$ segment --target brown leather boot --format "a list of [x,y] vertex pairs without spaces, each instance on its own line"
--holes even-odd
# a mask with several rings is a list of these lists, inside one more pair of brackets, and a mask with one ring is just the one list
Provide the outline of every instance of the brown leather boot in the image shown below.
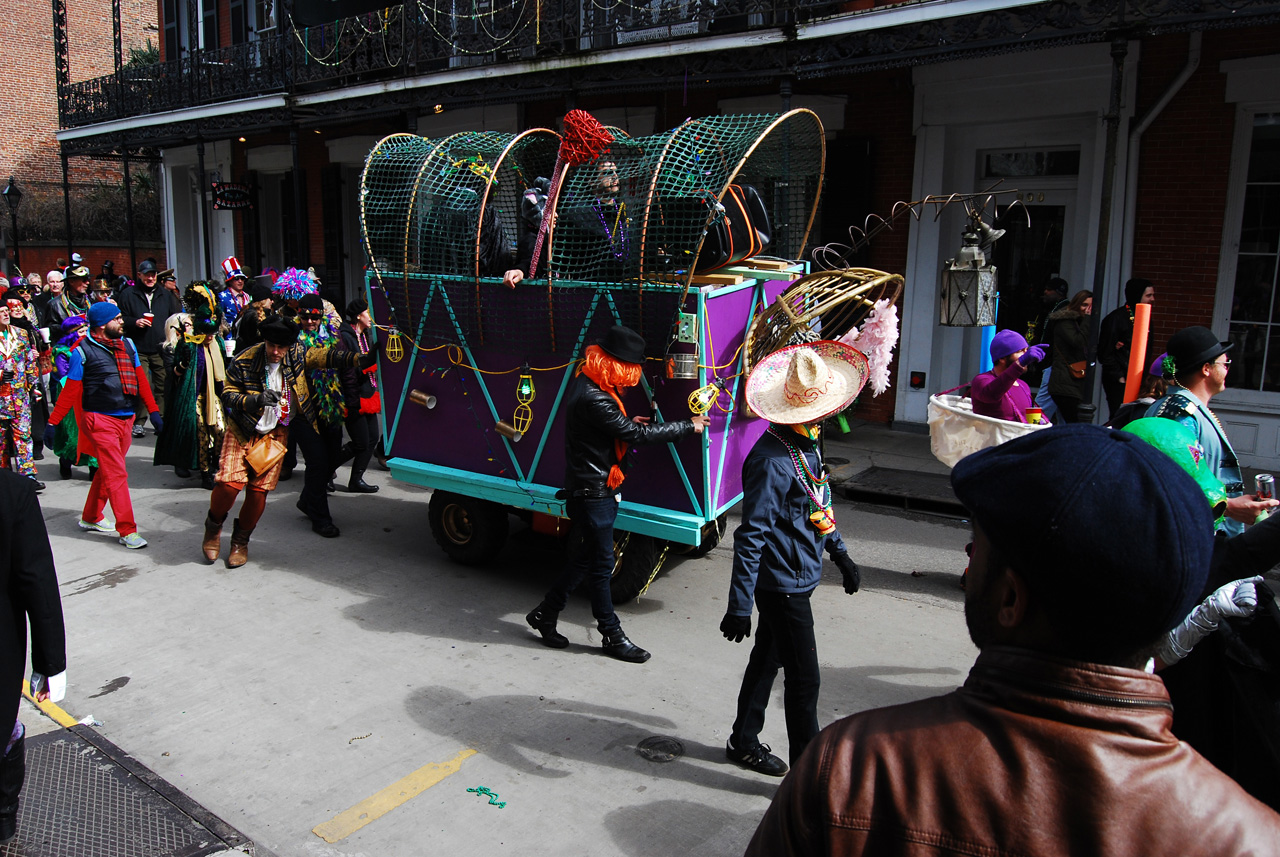
[[204,537],[202,548],[204,555],[208,562],[213,563],[220,557],[220,541],[223,525],[225,521],[225,514],[221,520],[215,520],[209,512],[204,525]]
[[247,563],[248,558],[247,547],[253,530],[241,528],[238,517],[233,523],[233,532],[230,543],[230,552],[226,562],[227,568],[237,568]]

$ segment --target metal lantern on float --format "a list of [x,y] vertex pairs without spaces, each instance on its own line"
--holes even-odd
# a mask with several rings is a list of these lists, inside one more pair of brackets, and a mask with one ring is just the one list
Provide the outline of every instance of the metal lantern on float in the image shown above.
[[1004,230],[994,230],[977,217],[973,217],[962,235],[962,247],[954,259],[947,260],[942,270],[942,288],[940,308],[940,324],[948,326],[989,326],[995,324],[997,288],[997,271],[995,266],[988,265],[984,251],[1004,234]]

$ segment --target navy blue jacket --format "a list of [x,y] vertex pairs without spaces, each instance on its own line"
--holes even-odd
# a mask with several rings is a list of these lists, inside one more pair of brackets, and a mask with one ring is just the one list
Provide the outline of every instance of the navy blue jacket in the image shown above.
[[[809,521],[809,497],[800,482],[787,449],[772,433],[766,433],[755,445],[743,465],[744,494],[742,524],[735,530],[733,571],[727,613],[736,616],[750,616],[756,590],[784,593],[810,592],[819,583],[824,546],[832,555],[848,552],[837,531],[828,536],[820,535]],[[822,466],[815,443],[793,432],[795,445],[801,449],[811,472],[819,474]],[[790,427],[784,426],[779,429],[791,432]]]

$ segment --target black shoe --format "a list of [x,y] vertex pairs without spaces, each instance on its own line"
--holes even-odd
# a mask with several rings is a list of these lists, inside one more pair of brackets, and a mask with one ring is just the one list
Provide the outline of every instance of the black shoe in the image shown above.
[[293,468],[282,468],[279,479],[279,481],[288,481],[292,478],[293,472]]
[[216,487],[216,483],[213,474],[209,472],[202,472],[201,477],[201,489],[211,491]]
[[45,458],[43,451],[43,448],[37,448],[34,450],[33,459],[35,461],[43,461]]
[[327,523],[313,522],[312,527],[313,531],[325,538],[337,538],[340,534],[340,530],[331,522]]
[[59,470],[60,478],[65,479],[71,479],[73,476],[72,465],[71,461],[64,459],[59,459]]
[[176,476],[179,478],[190,478],[192,474],[188,468],[182,467],[175,467],[174,471]]
[[331,479],[327,484],[326,488],[327,492],[331,494],[336,492],[337,489],[335,484]]
[[363,480],[363,477],[350,482],[347,490],[351,493],[373,494],[379,492],[379,486],[375,485],[370,485]]
[[740,750],[734,747],[731,738],[726,744],[726,755],[728,759],[744,767],[764,775],[778,777],[784,776],[788,770],[788,765],[778,757],[770,752],[771,748],[765,744],[759,744],[748,750]]
[[91,481],[95,478],[98,468],[91,465],[88,469],[88,474]]
[[30,478],[34,483],[36,492],[41,491],[46,488],[46,484],[40,481],[36,477],[32,476],[28,478]]
[[556,618],[538,608],[526,615],[526,621],[533,629],[541,634],[544,645],[559,649],[566,648],[569,644],[568,638],[556,631]]
[[602,646],[604,653],[616,659],[633,663],[643,663],[649,660],[651,656],[649,652],[633,644],[624,633],[620,632],[614,635],[603,637]]

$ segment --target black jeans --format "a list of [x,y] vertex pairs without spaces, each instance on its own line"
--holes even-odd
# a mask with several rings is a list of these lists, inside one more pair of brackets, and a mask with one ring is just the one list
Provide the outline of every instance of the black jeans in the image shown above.
[[290,437],[295,439],[306,461],[304,486],[297,506],[316,524],[332,524],[332,519],[329,511],[327,486],[333,471],[341,438],[340,427],[322,427],[319,434],[312,428],[308,420],[300,415],[290,423]]
[[813,617],[810,600],[811,592],[789,594],[757,591],[755,597],[759,618],[755,639],[738,697],[737,714],[731,736],[734,747],[741,750],[757,747],[774,681],[780,667],[784,672],[784,710],[788,736],[790,761],[793,766],[809,742],[818,734],[817,709],[820,681]]
[[1062,424],[1076,423],[1079,405],[1082,399],[1062,396],[1051,396],[1058,409]]
[[1123,398],[1126,385],[1126,377],[1115,378],[1113,374],[1104,372],[1101,380],[1104,393],[1108,406],[1109,416],[1114,416],[1123,403]]
[[621,626],[613,606],[610,584],[614,564],[613,529],[619,505],[612,495],[601,499],[583,498],[570,498],[566,504],[566,511],[572,524],[568,560],[559,580],[546,595],[543,604],[558,613],[565,608],[570,594],[584,578],[588,577],[592,611],[601,635],[612,636],[621,632]]
[[366,471],[374,453],[374,447],[379,439],[378,418],[376,414],[357,414],[347,417],[345,424],[350,437],[351,467],[350,481],[355,482],[361,478]]

